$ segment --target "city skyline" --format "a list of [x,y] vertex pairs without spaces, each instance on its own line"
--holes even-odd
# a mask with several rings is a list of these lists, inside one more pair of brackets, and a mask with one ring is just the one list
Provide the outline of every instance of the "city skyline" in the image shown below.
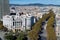
[[60,0],[43,0],[45,1],[41,0],[9,0],[9,3],[12,4],[25,4],[36,3],[47,4],[51,4],[60,5]]

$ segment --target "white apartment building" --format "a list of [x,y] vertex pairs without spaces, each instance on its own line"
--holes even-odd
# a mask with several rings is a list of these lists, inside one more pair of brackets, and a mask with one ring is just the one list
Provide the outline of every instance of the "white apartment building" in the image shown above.
[[[17,15],[7,15],[3,16],[3,26],[7,28],[9,29],[7,30],[17,30],[15,29],[25,31],[26,30],[30,30],[32,25],[32,24],[36,23],[36,18],[30,14],[25,14],[21,15],[18,13],[15,14]],[[43,16],[41,15],[40,14],[41,17],[40,18]],[[38,17],[39,17],[39,16],[38,15]]]

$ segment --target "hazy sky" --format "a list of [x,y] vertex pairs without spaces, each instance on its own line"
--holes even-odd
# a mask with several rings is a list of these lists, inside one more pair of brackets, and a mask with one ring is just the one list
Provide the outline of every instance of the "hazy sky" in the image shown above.
[[33,3],[37,3],[48,4],[56,4],[60,5],[60,0],[10,0],[10,4],[26,4]]

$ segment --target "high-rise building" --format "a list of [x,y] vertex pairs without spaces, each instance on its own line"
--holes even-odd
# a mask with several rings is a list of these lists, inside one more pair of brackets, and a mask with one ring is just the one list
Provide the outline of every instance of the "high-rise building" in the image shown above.
[[9,14],[9,0],[0,0],[0,21],[3,17],[3,15]]

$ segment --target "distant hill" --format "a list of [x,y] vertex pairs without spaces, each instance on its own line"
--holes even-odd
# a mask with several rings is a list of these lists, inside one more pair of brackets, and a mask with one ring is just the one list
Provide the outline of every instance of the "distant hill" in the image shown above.
[[60,8],[60,5],[49,4],[45,4],[35,3],[33,4],[22,4],[24,5],[16,4],[10,4],[10,6],[59,6]]

